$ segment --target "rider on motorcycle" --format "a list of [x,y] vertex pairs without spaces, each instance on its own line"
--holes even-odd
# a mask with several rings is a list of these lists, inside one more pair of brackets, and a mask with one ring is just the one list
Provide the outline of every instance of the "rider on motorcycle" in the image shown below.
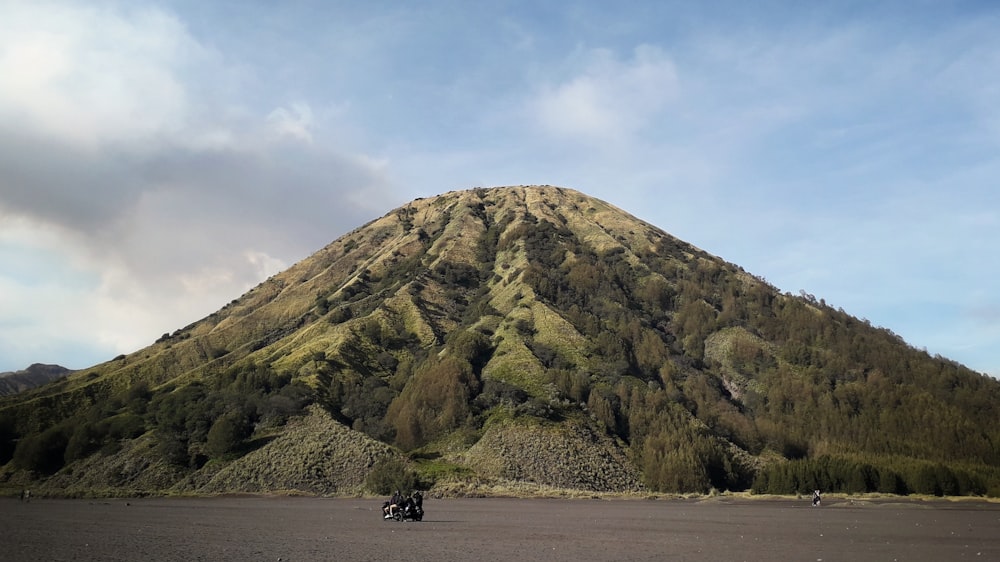
[[401,509],[404,499],[399,490],[396,490],[390,499],[383,507],[383,510],[385,514],[385,518],[391,518],[394,514],[394,510]]

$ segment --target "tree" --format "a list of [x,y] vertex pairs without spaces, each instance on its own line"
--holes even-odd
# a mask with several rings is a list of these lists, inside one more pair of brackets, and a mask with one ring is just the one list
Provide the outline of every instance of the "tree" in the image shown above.
[[222,457],[239,449],[243,442],[250,434],[249,425],[246,420],[246,416],[241,413],[233,411],[223,415],[214,422],[208,433],[206,446],[209,454],[215,457]]
[[396,443],[405,450],[418,447],[448,431],[456,429],[468,419],[471,413],[470,406],[473,396],[477,396],[480,386],[468,361],[448,356],[428,360],[420,367],[397,398],[390,405],[386,416],[396,430]]
[[14,416],[9,413],[9,411],[5,411],[0,416],[0,465],[6,464],[13,457],[18,436]]

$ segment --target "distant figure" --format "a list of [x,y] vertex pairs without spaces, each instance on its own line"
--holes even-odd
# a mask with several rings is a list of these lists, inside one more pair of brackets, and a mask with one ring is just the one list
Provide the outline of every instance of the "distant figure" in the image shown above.
[[814,490],[812,500],[812,506],[815,507],[819,506],[821,502],[821,497],[820,490],[816,489],[818,490]]
[[20,493],[20,501],[23,502],[25,501],[25,496],[26,490],[24,489],[22,489]]

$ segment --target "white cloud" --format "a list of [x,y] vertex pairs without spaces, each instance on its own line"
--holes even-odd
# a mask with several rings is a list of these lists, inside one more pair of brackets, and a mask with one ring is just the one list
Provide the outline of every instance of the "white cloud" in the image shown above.
[[152,8],[139,8],[126,15],[95,5],[24,2],[8,4],[0,21],[0,118],[38,131],[53,139],[89,149],[110,142],[128,142],[164,131],[178,130],[186,120],[186,92],[178,74],[185,61],[207,56],[206,51],[189,37],[176,19]]
[[561,83],[544,86],[537,99],[533,100],[531,109],[534,117],[545,131],[556,136],[572,138],[581,137],[591,140],[609,140],[624,139],[640,130],[651,120],[675,97],[678,86],[675,66],[669,57],[657,47],[645,45],[635,48],[632,60],[620,61],[609,50],[597,49],[583,53],[585,68],[577,75]]
[[283,260],[267,254],[263,252],[249,250],[243,253],[247,263],[255,269],[258,278],[263,279],[278,273],[286,269],[289,265]]
[[314,124],[313,112],[310,106],[304,103],[295,103],[289,108],[281,107],[277,108],[268,115],[267,120],[273,131],[280,137],[290,137],[297,140],[309,143],[313,140],[311,130]]

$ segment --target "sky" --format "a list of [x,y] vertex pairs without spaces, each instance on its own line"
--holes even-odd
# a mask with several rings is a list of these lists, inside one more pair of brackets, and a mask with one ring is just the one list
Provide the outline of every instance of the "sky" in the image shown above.
[[480,186],[547,184],[569,187],[600,198],[793,294],[806,293],[897,334],[913,346],[1000,378],[1000,189],[1000,3],[927,0],[874,2],[468,1],[434,0],[407,2],[139,0],[129,1],[0,0],[0,373],[48,362],[78,370],[149,345],[160,336],[199,320],[342,235],[416,198]]

